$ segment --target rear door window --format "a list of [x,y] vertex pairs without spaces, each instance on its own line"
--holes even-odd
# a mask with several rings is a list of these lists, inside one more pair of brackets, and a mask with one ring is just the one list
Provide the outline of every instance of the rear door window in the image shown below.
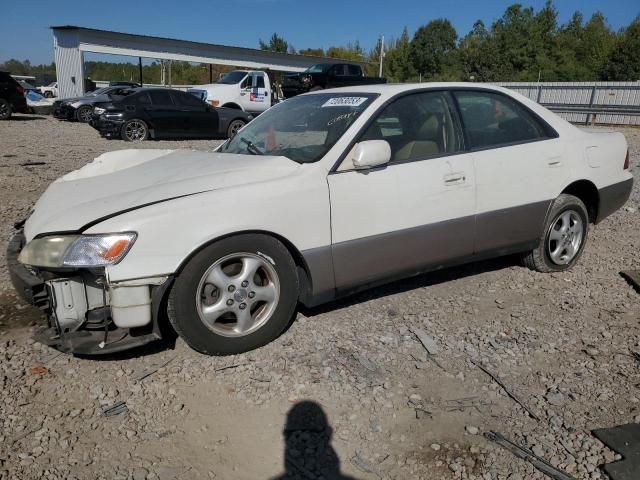
[[458,102],[464,128],[468,138],[470,148],[479,149],[520,143],[547,138],[543,126],[522,106],[507,96],[490,92],[474,91],[455,91],[454,94]]
[[348,65],[348,74],[351,76],[361,76],[362,72],[361,67],[356,65]]

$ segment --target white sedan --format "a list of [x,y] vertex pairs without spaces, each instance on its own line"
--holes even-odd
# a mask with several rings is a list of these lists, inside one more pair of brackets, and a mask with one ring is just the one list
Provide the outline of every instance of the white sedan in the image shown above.
[[51,183],[13,239],[7,253],[14,283],[20,294],[46,311],[50,326],[38,338],[61,350],[89,354],[126,349],[176,332],[194,349],[209,354],[233,354],[260,347],[279,336],[293,317],[299,302],[310,307],[376,284],[482,258],[521,252],[526,266],[544,272],[563,271],[577,262],[585,246],[589,224],[598,223],[625,203],[632,187],[627,144],[621,133],[585,133],[527,98],[502,88],[468,83],[364,86],[321,91],[296,97],[270,108],[215,151],[127,150],[105,153],[87,165]]

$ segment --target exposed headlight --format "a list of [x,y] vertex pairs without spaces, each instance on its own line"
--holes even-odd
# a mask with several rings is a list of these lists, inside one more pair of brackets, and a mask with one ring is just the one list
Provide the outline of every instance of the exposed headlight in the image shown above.
[[70,105],[74,108],[78,108],[81,104],[81,102],[80,101],[76,101],[69,104]]
[[99,107],[95,107],[93,111],[95,114],[99,115],[105,112],[106,110],[106,109]]
[[128,253],[137,236],[135,232],[94,235],[69,235],[44,237],[35,239],[28,243],[21,252],[18,259],[21,263],[32,266],[53,268],[72,267],[96,267],[117,264]]

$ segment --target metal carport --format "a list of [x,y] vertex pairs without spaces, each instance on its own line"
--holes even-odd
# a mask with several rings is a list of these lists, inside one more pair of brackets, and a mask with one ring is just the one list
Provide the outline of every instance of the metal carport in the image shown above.
[[[74,26],[53,26],[55,58],[57,78],[60,98],[83,95],[84,64],[83,53],[87,52],[159,59],[207,63],[212,64],[229,65],[252,69],[268,69],[276,71],[301,71],[313,64],[327,62],[328,59],[324,57],[279,53],[248,48],[211,44],[182,40],[117,32]],[[334,63],[339,59],[329,59]]]

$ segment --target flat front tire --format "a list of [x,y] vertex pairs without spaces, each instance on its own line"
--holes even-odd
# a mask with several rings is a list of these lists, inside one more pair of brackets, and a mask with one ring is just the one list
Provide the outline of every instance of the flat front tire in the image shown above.
[[169,295],[167,308],[169,320],[179,335],[194,349],[207,355],[226,355],[242,353],[262,346],[276,339],[291,321],[297,304],[299,288],[295,264],[286,247],[275,238],[260,234],[245,234],[220,240],[206,247],[191,258],[176,278]]
[[572,267],[579,259],[582,254],[587,239],[589,218],[586,206],[580,199],[572,195],[561,194],[553,203],[548,214],[542,236],[537,247],[523,256],[523,262],[528,268],[541,272],[553,272],[566,270]]

